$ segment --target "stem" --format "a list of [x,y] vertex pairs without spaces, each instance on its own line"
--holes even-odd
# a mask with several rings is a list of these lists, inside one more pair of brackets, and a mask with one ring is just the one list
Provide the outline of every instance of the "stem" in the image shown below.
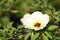
[[32,40],[34,33],[33,31],[31,34],[31,40]]

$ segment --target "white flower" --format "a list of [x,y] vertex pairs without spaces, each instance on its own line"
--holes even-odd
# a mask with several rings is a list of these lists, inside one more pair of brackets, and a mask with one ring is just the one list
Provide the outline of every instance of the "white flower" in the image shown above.
[[31,13],[33,14],[26,13],[22,19],[21,17],[21,22],[22,22],[25,28],[33,29],[37,31],[37,30],[44,29],[42,28],[46,27],[47,23],[48,25],[49,20],[49,16],[46,14],[42,14],[41,12],[37,11],[35,12]]

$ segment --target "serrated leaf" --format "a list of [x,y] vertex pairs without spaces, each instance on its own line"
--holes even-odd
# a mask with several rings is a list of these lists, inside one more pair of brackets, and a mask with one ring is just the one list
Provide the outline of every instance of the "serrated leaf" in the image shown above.
[[58,28],[59,27],[55,25],[51,25],[47,27],[49,28],[46,30],[52,31]]
[[31,33],[29,33],[26,35],[25,36],[24,40],[28,40],[29,36],[30,38]]
[[42,36],[43,40],[49,40],[47,36],[44,34],[42,34]]
[[39,36],[40,33],[36,33],[35,36],[34,34],[32,40],[36,40]]
[[51,39],[52,39],[52,35],[46,31],[45,32],[46,36]]

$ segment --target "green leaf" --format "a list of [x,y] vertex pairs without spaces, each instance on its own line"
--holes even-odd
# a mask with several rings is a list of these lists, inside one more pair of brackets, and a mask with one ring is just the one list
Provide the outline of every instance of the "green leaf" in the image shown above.
[[9,22],[7,25],[8,28],[11,28],[13,23],[14,22]]
[[45,32],[46,36],[51,39],[52,39],[52,35],[46,31]]
[[40,33],[36,33],[35,36],[34,34],[32,40],[36,40],[39,36]]
[[8,39],[4,37],[0,37],[0,40],[6,40]]
[[29,36],[30,38],[31,33],[27,33],[29,34],[26,34],[24,40],[28,40]]
[[55,25],[51,25],[47,27],[49,28],[46,30],[52,31],[58,28],[59,27]]
[[58,15],[58,16],[54,18],[57,20],[55,21],[60,22],[60,15]]
[[60,11],[56,11],[58,12],[54,12],[54,15],[59,15],[60,13]]
[[0,8],[0,15],[2,15],[2,8]]
[[23,25],[18,25],[18,29],[20,29],[24,27]]
[[0,26],[1,28],[1,24],[0,22]]
[[6,17],[2,17],[1,20],[2,25],[6,26],[9,22],[10,22],[9,17],[5,16]]
[[60,40],[60,37],[57,37],[57,40]]
[[19,34],[18,38],[21,39],[22,39],[23,35],[21,35]]
[[7,1],[11,4],[14,3],[14,0],[9,0]]
[[44,34],[42,34],[42,36],[43,40],[49,40],[47,36]]

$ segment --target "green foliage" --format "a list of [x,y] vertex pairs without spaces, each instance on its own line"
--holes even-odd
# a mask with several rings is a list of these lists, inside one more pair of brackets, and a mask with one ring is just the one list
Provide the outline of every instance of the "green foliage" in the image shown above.
[[35,33],[37,34],[33,35],[32,40],[36,40],[39,36],[40,33]]
[[[13,40],[14,39],[14,40],[60,40],[60,27],[59,26],[60,26],[60,0],[0,0],[0,40]],[[28,12],[28,13],[31,13],[35,11],[41,11],[42,13],[44,13],[44,14],[48,14],[50,18],[50,20],[46,28],[43,29],[38,31],[30,30],[30,29],[24,28],[24,25],[22,25],[22,23],[20,22],[20,18],[24,16],[24,14]],[[59,36],[57,36],[58,34]],[[34,33],[32,34],[32,33]],[[57,5],[57,6],[56,6]],[[57,32],[56,32],[57,31]],[[55,34],[56,33],[56,34]]]
[[1,20],[2,25],[6,25],[5,26],[9,23],[9,19],[6,15],[6,17],[2,17]]
[[49,40],[47,36],[44,34],[42,34],[42,38],[44,39],[41,40]]
[[50,25],[47,30],[52,31],[58,28],[58,26],[54,25]]
[[50,33],[46,32],[45,31],[46,36],[51,39],[52,39],[52,35]]
[[31,33],[27,33],[29,34],[26,34],[24,40],[28,40],[29,36],[30,38]]
[[24,27],[23,25],[18,25],[18,29],[20,29]]

